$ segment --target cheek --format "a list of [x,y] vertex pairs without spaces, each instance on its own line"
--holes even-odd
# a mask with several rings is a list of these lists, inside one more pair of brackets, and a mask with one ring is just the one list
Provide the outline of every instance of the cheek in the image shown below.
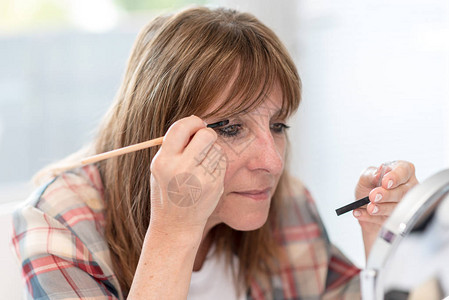
[[226,159],[227,163],[226,164],[226,170],[224,180],[224,188],[226,192],[227,188],[235,175],[238,169],[242,167],[244,164],[244,160],[242,156],[243,152],[239,155],[238,156],[232,148],[231,149],[232,145],[221,140],[216,141],[222,148],[224,152]]
[[279,137],[275,142],[278,152],[284,165],[285,161],[287,150],[287,140],[286,136],[282,136],[284,137]]
[[[221,141],[216,142],[223,148],[225,155],[227,159],[227,166],[224,181],[224,188],[226,192],[227,188],[232,181],[239,180],[236,176],[239,170],[245,167],[252,154],[251,151],[252,147],[247,147],[239,153],[236,152],[234,145]],[[287,140],[285,136],[274,137],[274,145],[279,156],[279,158],[282,164],[282,171],[285,166],[285,161],[287,150]],[[280,173],[279,175],[276,177],[280,177]]]
[[235,158],[227,156],[227,164],[226,171],[224,179],[224,191],[226,192],[232,181],[234,179],[237,172],[239,168],[241,168],[243,164],[242,165],[241,160],[236,160]]

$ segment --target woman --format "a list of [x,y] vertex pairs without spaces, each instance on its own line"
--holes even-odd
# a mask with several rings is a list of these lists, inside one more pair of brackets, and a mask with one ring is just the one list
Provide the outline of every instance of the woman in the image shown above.
[[[134,46],[123,82],[116,99],[105,119],[89,154],[100,153],[165,135],[162,146],[132,153],[58,175],[42,187],[15,216],[14,244],[21,260],[30,298],[79,298],[188,299],[282,299],[359,298],[358,270],[330,244],[310,196],[300,183],[289,176],[286,167],[288,142],[286,133],[288,117],[297,110],[300,100],[300,79],[291,58],[275,34],[251,15],[223,9],[192,8],[171,16],[159,17],[142,30]],[[390,213],[404,192],[416,183],[413,166],[405,162],[397,162],[382,180],[382,187],[375,188],[380,175],[369,168],[362,176],[356,190],[357,197],[370,193],[371,205],[357,211],[368,253],[381,224]],[[384,196],[379,202],[373,202],[377,195]],[[205,124],[217,124],[214,130]]]

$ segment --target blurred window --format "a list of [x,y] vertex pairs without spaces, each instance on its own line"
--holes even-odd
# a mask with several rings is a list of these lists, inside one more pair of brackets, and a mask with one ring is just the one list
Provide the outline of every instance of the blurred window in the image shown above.
[[0,4],[0,189],[0,203],[21,199],[27,196],[31,188],[29,182],[33,174],[47,164],[62,158],[79,149],[91,139],[100,119],[112,101],[120,83],[131,47],[140,28],[157,15],[175,10],[192,4],[207,5],[209,1],[165,0],[94,0],[2,0]]

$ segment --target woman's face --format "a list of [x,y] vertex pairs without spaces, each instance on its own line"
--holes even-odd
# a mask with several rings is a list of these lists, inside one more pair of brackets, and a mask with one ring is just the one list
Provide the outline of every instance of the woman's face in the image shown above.
[[[282,90],[276,85],[266,96],[260,106],[249,112],[229,117],[229,124],[217,129],[218,143],[223,147],[227,162],[227,167],[224,180],[224,191],[219,203],[209,219],[208,223],[211,227],[219,223],[224,223],[237,230],[253,230],[261,227],[267,220],[271,200],[283,171],[286,148],[285,120],[279,118],[282,101]],[[208,123],[222,121],[212,117],[204,120]]]

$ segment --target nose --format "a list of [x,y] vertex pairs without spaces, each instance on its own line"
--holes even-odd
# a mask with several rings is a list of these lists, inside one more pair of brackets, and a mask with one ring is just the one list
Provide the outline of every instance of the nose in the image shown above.
[[248,168],[251,170],[264,170],[274,175],[280,175],[283,169],[284,165],[284,161],[286,142],[285,137],[278,137],[274,138],[272,133],[270,129],[266,130],[261,130],[255,133],[253,142],[251,144],[251,151],[248,151],[249,158],[248,159]]

